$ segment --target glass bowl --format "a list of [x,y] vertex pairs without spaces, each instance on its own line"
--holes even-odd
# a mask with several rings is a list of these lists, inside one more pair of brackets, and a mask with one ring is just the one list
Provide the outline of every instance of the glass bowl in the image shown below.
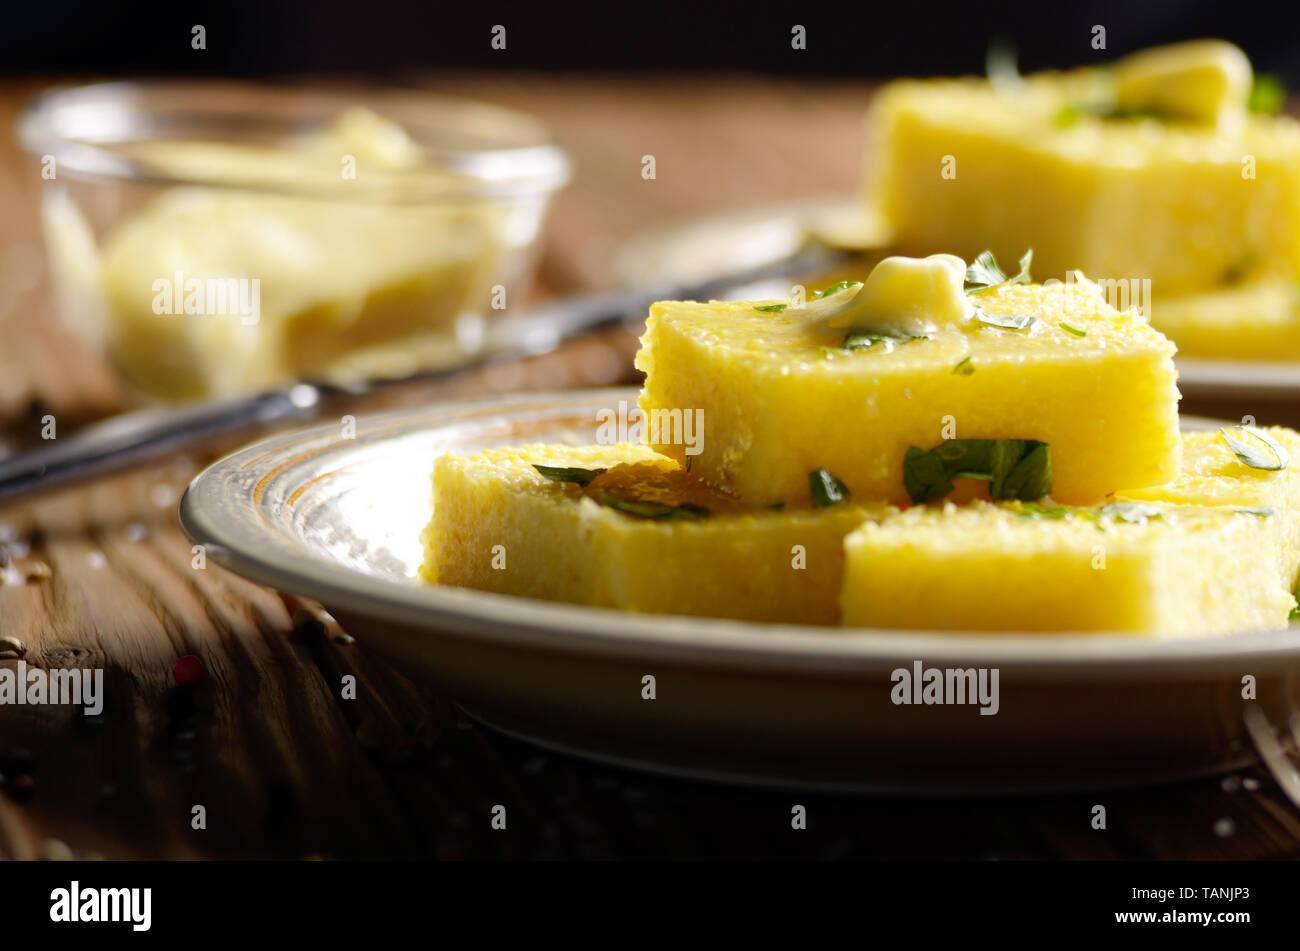
[[178,402],[233,395],[309,378],[342,382],[407,375],[457,364],[478,350],[489,322],[524,294],[535,266],[541,227],[552,196],[569,179],[570,160],[540,123],[512,111],[424,92],[391,89],[282,86],[220,81],[110,82],[45,92],[30,104],[16,124],[20,144],[41,165],[43,231],[61,315],[107,356],[129,390],[149,401]]

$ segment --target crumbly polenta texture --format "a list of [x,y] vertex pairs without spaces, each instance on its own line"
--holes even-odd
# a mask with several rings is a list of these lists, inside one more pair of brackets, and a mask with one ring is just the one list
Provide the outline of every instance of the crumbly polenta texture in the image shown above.
[[[778,313],[758,311],[755,303],[660,302],[652,306],[636,365],[647,374],[639,405],[646,412],[703,409],[702,453],[694,458],[693,471],[751,504],[808,499],[808,472],[825,467],[845,482],[855,498],[908,502],[902,479],[902,459],[910,444],[927,450],[947,438],[1018,438],[1045,441],[1052,447],[1053,497],[1066,502],[1094,503],[1121,488],[1160,484],[1178,476],[1180,450],[1173,345],[1135,313],[1111,309],[1095,283],[1079,281],[1052,285],[1013,285],[974,296],[985,315],[1032,315],[1036,320],[1024,331],[992,326],[976,318],[935,331],[930,337],[850,351],[839,349],[845,335],[802,319],[794,308]],[[665,424],[654,448],[681,461],[686,457]]]
[[[1182,470],[1177,479],[1163,485],[1120,493],[1119,498],[1251,510],[1266,524],[1274,539],[1270,547],[1277,559],[1284,585],[1291,590],[1300,571],[1300,433],[1284,427],[1263,427],[1263,431],[1280,445],[1291,460],[1282,470],[1256,469],[1243,463],[1218,430],[1184,433]],[[1243,433],[1230,429],[1235,436],[1241,437]]]
[[1111,631],[1154,636],[1199,636],[1285,628],[1294,600],[1279,579],[1271,534],[1265,519],[1227,509],[1152,504],[1161,517],[1134,522],[1098,514],[1095,508],[1056,518],[1033,513],[1018,504],[998,505],[977,501],[968,506],[920,506],[864,526],[847,537],[842,621],[851,626],[993,632],[1062,632]]
[[[846,504],[817,509],[793,506],[779,511],[747,506],[705,485],[698,476],[643,445],[583,446],[538,445],[488,450],[472,455],[443,455],[434,462],[433,515],[423,535],[425,560],[420,573],[426,580],[502,593],[643,612],[833,625],[839,622],[838,601],[843,569],[843,537],[865,520],[883,515],[887,506]],[[707,507],[708,518],[659,520],[636,517],[597,501],[601,498]],[[547,480],[533,465],[609,470],[584,486]]]

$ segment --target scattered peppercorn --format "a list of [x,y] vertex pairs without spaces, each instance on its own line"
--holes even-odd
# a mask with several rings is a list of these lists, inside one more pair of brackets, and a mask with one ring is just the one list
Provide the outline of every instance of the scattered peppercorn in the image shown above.
[[186,654],[177,659],[172,669],[172,675],[177,684],[183,686],[191,686],[198,683],[204,677],[205,669],[200,657],[190,654]]

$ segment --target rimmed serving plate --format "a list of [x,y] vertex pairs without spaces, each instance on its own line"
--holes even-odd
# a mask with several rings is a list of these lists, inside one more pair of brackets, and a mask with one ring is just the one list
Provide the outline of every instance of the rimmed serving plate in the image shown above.
[[[627,613],[419,583],[420,532],[430,515],[429,472],[437,453],[539,441],[597,442],[598,414],[635,407],[635,389],[607,389],[452,404],[357,419],[354,438],[335,424],[272,437],[222,459],[195,478],[180,504],[181,524],[212,560],[255,581],[322,602],[362,644],[438,686],[487,724],[544,745],[637,767],[712,778],[800,787],[952,793],[1080,789],[1151,782],[1239,767],[1252,758],[1242,715],[1252,705],[1280,723],[1300,695],[1300,629],[1231,637],[1161,640],[1116,635],[1024,636],[825,628]],[[892,672],[922,666],[998,671],[998,713],[982,716],[977,705],[896,705]],[[1258,700],[1242,701],[1242,677],[1256,678]]]
[[[630,286],[664,286],[704,279],[716,274],[745,273],[796,254],[811,239],[864,253],[885,243],[883,223],[854,212],[861,200],[848,196],[834,196],[723,212],[671,223],[631,237],[616,259],[616,271],[621,281]],[[1197,409],[1202,412],[1228,412],[1235,409],[1275,417],[1295,415],[1294,403],[1300,395],[1300,362],[1207,359],[1181,356],[1176,359],[1184,398],[1206,402]],[[736,286],[721,296],[731,299],[781,298],[789,295],[789,279],[783,279]]]

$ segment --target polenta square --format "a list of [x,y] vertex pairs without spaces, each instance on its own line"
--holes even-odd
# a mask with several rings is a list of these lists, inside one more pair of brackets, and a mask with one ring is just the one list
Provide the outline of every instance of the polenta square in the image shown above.
[[1121,499],[1222,507],[1252,514],[1264,521],[1275,539],[1272,545],[1286,587],[1293,587],[1300,568],[1300,433],[1284,427],[1231,426],[1216,430],[1183,433],[1183,460],[1180,476],[1164,485],[1119,493]]
[[[886,258],[863,283],[832,288],[802,307],[775,302],[661,302],[652,306],[636,364],[647,375],[639,403],[644,412],[702,409],[703,428],[691,471],[751,504],[808,499],[807,472],[824,467],[841,477],[856,499],[881,498],[897,504],[922,500],[909,491],[904,462],[954,439],[1044,445],[1047,490],[1060,501],[1097,502],[1119,489],[1160,484],[1178,476],[1180,455],[1174,346],[1136,313],[1111,309],[1096,285],[1084,279],[1039,285],[987,278],[980,287],[962,289],[983,271],[947,254],[924,259]],[[653,448],[684,462],[683,446],[661,443]],[[980,473],[952,471],[958,478]]]
[[593,446],[534,445],[438,457],[433,471],[433,515],[423,535],[425,558],[420,574],[428,581],[516,595],[643,612],[833,625],[838,623],[844,536],[865,521],[888,512],[887,505],[838,502],[833,478],[820,496],[823,506],[748,507],[706,485],[698,476],[643,445]]
[[919,506],[865,525],[847,537],[842,621],[852,626],[991,632],[1068,632],[1111,631],[1153,636],[1199,636],[1285,628],[1294,600],[1278,576],[1273,538],[1265,520],[1247,512],[1157,503],[1116,503],[1089,508],[975,501],[969,505]]
[[1150,279],[1155,297],[1155,323],[1160,327],[1159,302],[1175,294],[1215,290],[1244,268],[1292,277],[1300,272],[1300,124],[1291,118],[1250,112],[1251,66],[1241,51],[1225,42],[1203,41],[1143,52],[1114,63],[1062,73],[893,82],[873,102],[869,124],[874,147],[867,166],[867,203],[889,223],[897,249],[908,254],[944,248],[969,256],[988,246],[1002,256],[1033,246],[1039,275],[1064,279],[1067,269],[1080,269],[1094,279]]
[[1181,356],[1239,360],[1300,361],[1300,284],[1291,276],[1274,276],[1243,280],[1213,291],[1159,297],[1151,302],[1150,314],[1153,324],[1175,341]]

